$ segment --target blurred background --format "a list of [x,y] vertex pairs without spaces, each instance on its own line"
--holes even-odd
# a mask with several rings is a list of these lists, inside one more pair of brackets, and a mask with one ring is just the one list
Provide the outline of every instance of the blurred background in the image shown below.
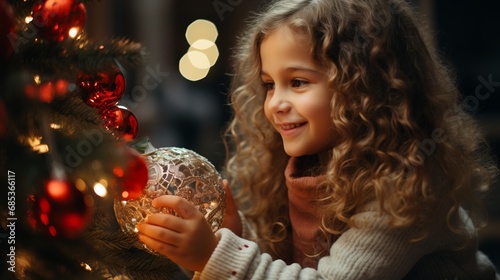
[[[147,49],[149,54],[146,66],[133,73],[125,72],[127,87],[126,96],[120,102],[135,114],[139,123],[139,138],[147,136],[155,147],[179,146],[191,149],[206,157],[219,169],[223,166],[225,154],[221,139],[222,130],[230,116],[227,104],[227,95],[231,74],[230,56],[237,37],[244,28],[246,18],[268,1],[252,0],[144,0],[140,1],[124,0],[107,0],[93,5],[87,5],[88,18],[86,28],[87,35],[94,40],[116,37],[124,37],[142,43]],[[478,119],[496,156],[500,155],[500,23],[500,0],[488,0],[468,1],[464,0],[414,0],[414,4],[425,17],[423,24],[430,25],[435,32],[436,41],[444,58],[456,74],[456,80],[470,113]],[[485,200],[489,215],[489,225],[480,231],[480,247],[500,269],[500,188],[498,181]]]

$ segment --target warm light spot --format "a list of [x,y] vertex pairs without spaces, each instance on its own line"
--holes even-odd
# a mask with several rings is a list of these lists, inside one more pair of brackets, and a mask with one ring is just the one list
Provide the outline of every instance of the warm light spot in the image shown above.
[[26,16],[25,19],[25,23],[28,24],[33,20],[33,17],[31,16]]
[[122,193],[122,197],[125,199],[129,197],[129,193],[127,191],[123,191]]
[[48,145],[44,144],[41,144],[41,145],[34,147],[33,146],[33,151],[36,151],[40,154],[46,153],[50,150],[49,149]]
[[67,93],[68,89],[68,85],[69,85],[68,81],[61,79],[60,79],[55,82],[55,87],[56,95],[59,96],[63,96]]
[[79,31],[79,28],[75,27],[74,27],[72,28],[68,31],[68,33],[69,37],[74,38],[78,35]]
[[18,276],[18,279],[27,279],[26,272],[30,271],[32,267],[32,257],[31,252],[26,251],[21,249],[17,252],[16,253],[16,261],[15,259],[16,267],[16,276]]
[[61,125],[60,124],[52,123],[51,122],[50,127],[53,129],[60,129],[61,127]]
[[210,68],[210,63],[207,56],[203,53],[199,51],[189,51],[187,54],[188,57],[192,65],[197,68],[202,69],[206,69]]
[[41,143],[42,137],[36,136],[33,136],[29,137],[19,137],[19,141],[24,144],[27,145],[29,145],[32,149],[34,151],[38,152],[39,154],[46,153],[49,151],[49,147],[45,144],[43,144]]
[[42,137],[32,136],[34,137],[28,137],[27,139],[28,143],[32,148],[37,146],[41,144],[41,141]]
[[46,188],[46,190],[50,197],[57,200],[61,200],[65,199],[69,197],[70,186],[68,185],[66,181],[59,180],[55,179],[57,180],[51,180],[47,183]]
[[81,262],[81,266],[84,268],[86,269],[84,270],[91,271],[92,271],[92,269],[87,263]]
[[99,180],[99,183],[103,185],[104,187],[108,187],[108,181],[107,180],[102,178],[102,179]]
[[75,180],[75,186],[79,191],[84,192],[86,189],[86,183],[80,178],[79,178]]
[[217,45],[212,43],[208,48],[202,49],[197,48],[198,44],[194,44],[189,48],[188,53],[195,50],[198,50],[205,54],[209,61],[210,66],[216,65],[215,64],[219,56],[219,51],[217,47]]
[[41,79],[39,75],[35,75],[33,78],[35,83],[38,85],[42,84],[41,83]]
[[101,197],[105,197],[107,194],[107,190],[105,186],[104,186],[100,183],[95,183],[93,187],[94,191],[97,195]]
[[182,76],[189,80],[193,81],[197,81],[202,79],[206,77],[209,71],[209,68],[203,69],[198,68],[193,65],[190,60],[187,53],[181,59],[179,62],[179,70]]
[[187,40],[190,45],[198,40],[203,39],[215,42],[217,38],[218,34],[217,28],[216,28],[215,24],[207,20],[199,19],[193,22],[187,27],[185,35]]
[[200,50],[204,50],[209,48],[216,44],[212,41],[204,39],[200,39],[191,44],[192,47],[197,49]]

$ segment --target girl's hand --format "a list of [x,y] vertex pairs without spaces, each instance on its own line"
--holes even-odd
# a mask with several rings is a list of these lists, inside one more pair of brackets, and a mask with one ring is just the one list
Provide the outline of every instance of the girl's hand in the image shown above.
[[242,223],[236,206],[231,192],[228,186],[228,181],[224,178],[223,182],[226,194],[226,209],[224,219],[221,227],[227,228],[237,235],[241,237],[242,233]]
[[201,212],[197,210],[193,204],[179,196],[165,195],[154,199],[152,203],[154,207],[163,207],[170,208],[176,211],[180,217],[168,214],[153,214],[148,217],[146,223],[138,224],[137,228],[139,232],[139,240],[145,244],[150,248],[162,254],[184,268],[194,271],[202,271],[205,265],[218,244],[218,240],[212,231]]

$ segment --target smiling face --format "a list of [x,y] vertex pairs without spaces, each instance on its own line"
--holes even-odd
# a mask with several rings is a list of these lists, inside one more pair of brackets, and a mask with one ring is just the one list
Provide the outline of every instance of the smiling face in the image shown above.
[[261,64],[261,77],[266,90],[266,96],[264,104],[264,111],[267,118],[281,135],[285,151],[290,156],[298,157],[298,156],[318,154],[332,148],[333,139],[330,102],[332,93],[328,85],[327,77],[321,67],[314,60],[310,52],[310,47],[303,38],[287,27],[282,27],[275,30],[264,38],[260,46]]

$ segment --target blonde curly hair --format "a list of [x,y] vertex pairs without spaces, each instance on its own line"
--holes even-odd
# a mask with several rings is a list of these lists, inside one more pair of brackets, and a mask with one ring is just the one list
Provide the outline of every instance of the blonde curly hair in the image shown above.
[[285,154],[281,138],[265,117],[263,107],[265,95],[260,76],[260,43],[272,30],[285,25],[310,39],[312,55],[328,75],[332,93],[332,124],[338,141],[331,151],[324,184],[324,196],[319,203],[323,210],[321,230],[332,235],[340,234],[353,225],[350,218],[358,209],[370,201],[376,200],[382,212],[390,216],[390,227],[417,227],[419,233],[414,239],[425,238],[427,225],[433,216],[436,206],[444,204],[446,208],[443,220],[447,222],[449,229],[459,234],[461,228],[457,218],[460,206],[469,210],[480,204],[478,194],[488,188],[497,171],[484,150],[485,142],[473,119],[462,109],[460,95],[448,70],[438,56],[428,34],[418,26],[421,22],[408,4],[403,1],[374,0],[287,0],[272,2],[266,10],[253,16],[245,33],[240,37],[234,56],[234,72],[230,100],[234,113],[225,135],[228,156],[225,173],[247,218],[256,227],[259,244],[274,257],[287,259],[287,243],[290,242],[287,191],[283,172],[290,157]]

